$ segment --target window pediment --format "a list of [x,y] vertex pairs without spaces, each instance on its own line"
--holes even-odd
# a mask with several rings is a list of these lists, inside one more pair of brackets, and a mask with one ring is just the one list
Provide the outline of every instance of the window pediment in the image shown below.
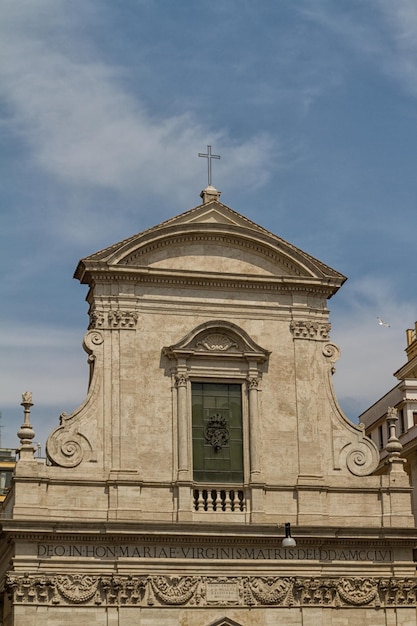
[[230,619],[227,617],[224,618],[216,621],[209,625],[210,626],[242,626],[242,625],[232,619]]
[[196,357],[208,357],[213,356],[251,358],[259,362],[267,360],[269,356],[270,352],[262,348],[251,339],[247,333],[235,325],[229,322],[221,321],[216,320],[202,324],[196,328],[179,342],[171,346],[164,348],[164,353],[168,358],[172,359]]

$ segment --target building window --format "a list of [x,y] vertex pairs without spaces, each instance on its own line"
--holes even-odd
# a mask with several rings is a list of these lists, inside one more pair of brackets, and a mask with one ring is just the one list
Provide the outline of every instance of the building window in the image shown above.
[[399,422],[400,434],[404,434],[406,432],[405,417],[405,413],[404,408],[400,409],[399,410]]
[[416,426],[417,424],[417,412],[415,411],[413,411],[413,425]]
[[13,471],[14,470],[4,470],[0,472],[0,495],[3,495],[8,494],[7,493],[10,488],[12,479]]
[[378,427],[378,442],[379,448],[381,451],[384,447],[384,440],[383,431],[383,427],[384,426],[380,425]]
[[178,444],[177,469],[178,482],[188,483],[192,480],[212,485],[216,488],[225,485],[259,482],[262,477],[260,435],[260,399],[262,374],[266,370],[270,352],[255,343],[243,329],[230,322],[216,320],[199,325],[176,344],[163,348],[163,356],[167,359],[164,366],[171,372],[172,388],[175,395],[173,406],[177,430],[176,436]]
[[193,480],[199,482],[222,483],[243,483],[243,436],[242,413],[242,388],[240,384],[194,382],[191,386],[192,396],[192,431],[193,453]]

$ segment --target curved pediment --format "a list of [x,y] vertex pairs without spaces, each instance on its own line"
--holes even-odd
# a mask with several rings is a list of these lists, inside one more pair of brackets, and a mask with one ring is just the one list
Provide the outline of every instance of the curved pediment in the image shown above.
[[233,323],[225,321],[214,320],[199,325],[181,340],[177,344],[164,348],[164,354],[170,358],[177,359],[184,356],[188,357],[193,356],[227,356],[252,358],[258,361],[264,361],[268,359],[270,353],[255,343],[246,332]]
[[193,228],[177,234],[171,232],[147,245],[140,246],[121,260],[119,264],[132,267],[143,266],[156,269],[167,270],[193,271],[271,276],[292,276],[307,275],[303,268],[295,264],[293,260],[283,256],[261,242],[255,241],[244,232],[234,233],[216,225],[215,228],[207,228],[203,231]]
[[111,268],[123,273],[146,271],[154,273],[203,273],[207,275],[238,276],[267,279],[331,279],[337,288],[344,282],[345,277],[314,258],[217,201],[213,201],[197,207],[148,230],[83,259],[76,270],[75,276],[83,282],[90,282],[88,274],[91,268],[96,272]]

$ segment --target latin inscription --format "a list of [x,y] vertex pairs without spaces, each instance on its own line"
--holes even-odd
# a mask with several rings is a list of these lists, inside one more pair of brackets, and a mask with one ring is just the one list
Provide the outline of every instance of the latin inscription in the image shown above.
[[177,559],[226,560],[305,560],[328,561],[359,561],[392,562],[392,550],[376,549],[372,548],[362,549],[284,548],[254,548],[229,546],[225,547],[174,546],[148,545],[134,545],[58,544],[52,544],[38,543],[38,558],[62,557],[108,559],[130,558],[145,559]]
[[231,602],[236,603],[239,599],[239,589],[237,583],[208,583],[206,589],[206,596],[207,602]]

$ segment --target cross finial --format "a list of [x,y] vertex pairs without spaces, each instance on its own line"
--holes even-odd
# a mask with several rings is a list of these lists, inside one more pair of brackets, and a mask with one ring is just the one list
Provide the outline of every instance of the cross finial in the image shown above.
[[198,156],[201,157],[207,158],[208,162],[208,185],[211,186],[212,184],[212,175],[211,160],[214,159],[218,159],[222,158],[218,155],[212,155],[211,152],[211,145],[207,145],[207,154],[199,153]]

